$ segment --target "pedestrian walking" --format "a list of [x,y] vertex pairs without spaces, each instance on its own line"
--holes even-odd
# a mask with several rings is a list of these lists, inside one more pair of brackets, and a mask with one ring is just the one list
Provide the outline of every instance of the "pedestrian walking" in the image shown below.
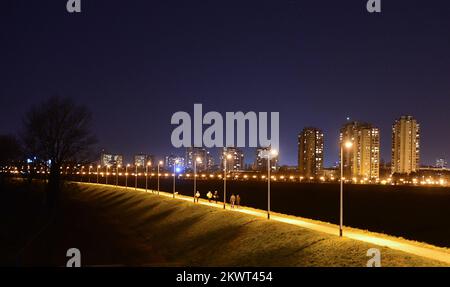
[[239,194],[237,194],[236,197],[236,205],[238,209],[240,206],[240,204],[241,198]]
[[219,196],[218,198],[218,193],[217,189],[214,193],[214,197],[213,195],[216,204],[217,204]]
[[211,202],[213,195],[211,192],[212,191],[208,191],[207,195],[208,201],[209,202]]
[[195,195],[195,200],[198,204],[199,200],[200,196],[201,196],[199,191],[197,190],[196,194]]
[[235,205],[235,202],[236,198],[234,194],[232,194],[230,198],[231,208],[233,209]]

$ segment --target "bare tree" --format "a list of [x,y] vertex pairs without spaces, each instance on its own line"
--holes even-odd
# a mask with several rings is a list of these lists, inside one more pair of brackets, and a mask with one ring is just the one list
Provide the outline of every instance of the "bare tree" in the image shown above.
[[36,156],[41,160],[50,161],[50,170],[48,190],[48,204],[52,207],[56,206],[59,198],[60,188],[60,170],[62,165],[67,162],[81,161],[88,158],[91,146],[95,143],[95,139],[90,130],[91,126],[91,114],[85,106],[78,106],[69,98],[52,97],[38,105],[32,107],[26,114],[24,118],[24,127],[22,137],[26,151],[31,155]]

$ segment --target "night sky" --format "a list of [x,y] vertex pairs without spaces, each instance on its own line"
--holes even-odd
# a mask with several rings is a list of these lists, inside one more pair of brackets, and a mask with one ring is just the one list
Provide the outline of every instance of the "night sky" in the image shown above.
[[[54,95],[68,96],[89,107],[94,115],[94,129],[99,141],[99,147],[128,156],[141,152],[155,154],[159,157],[172,153],[184,154],[184,150],[173,149],[170,142],[172,113],[182,110],[193,114],[193,103],[202,103],[204,111],[233,112],[237,111],[280,112],[280,159],[282,164],[296,165],[297,161],[297,134],[304,126],[315,126],[323,129],[325,134],[325,163],[330,166],[338,158],[338,132],[346,118],[373,123],[381,129],[381,155],[386,161],[390,161],[391,126],[394,120],[405,113],[415,116],[421,124],[422,164],[433,164],[437,157],[450,158],[450,1],[382,1],[382,13],[377,15],[366,12],[366,0],[254,1],[178,1],[82,0],[82,14],[66,13],[66,0],[2,0],[0,7],[0,115],[0,134],[15,133],[19,130],[23,113],[32,105]],[[249,150],[246,162],[252,161],[254,156]]]

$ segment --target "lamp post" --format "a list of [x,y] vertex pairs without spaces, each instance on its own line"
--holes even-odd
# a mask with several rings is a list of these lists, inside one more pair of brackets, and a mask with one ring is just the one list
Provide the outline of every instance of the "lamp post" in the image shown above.
[[116,166],[116,186],[118,186],[118,180],[119,172],[119,168],[122,166],[119,164],[117,165]]
[[193,192],[193,196],[194,202],[195,204],[196,194],[196,177],[197,175],[196,170],[197,162],[200,163],[201,163],[201,159],[200,157],[196,157],[196,159],[194,161],[194,184],[193,188],[194,188]]
[[88,175],[88,181],[90,184],[91,180],[91,171],[93,167],[92,166],[92,165],[89,166]]
[[105,175],[106,179],[106,186],[108,183],[108,175],[109,165],[106,165],[105,167],[106,171]]
[[176,165],[178,164],[178,160],[175,160],[174,165],[173,181],[173,198],[175,198],[176,182]]
[[226,187],[227,169],[227,160],[232,158],[232,156],[230,154],[224,153],[224,190],[224,203],[223,208],[226,209]]
[[267,155],[268,173],[268,201],[267,214],[267,218],[270,219],[270,198],[271,200],[270,185],[271,177],[270,173],[271,169],[270,158],[272,156],[277,156],[278,154],[277,150],[272,150],[270,146],[267,151]]
[[83,178],[84,166],[82,166],[81,169],[81,182],[83,182]]
[[137,190],[137,184],[138,174],[138,170],[139,164],[135,164],[135,190]]
[[339,232],[339,236],[342,237],[343,233],[343,192],[344,180],[343,176],[344,172],[344,162],[343,164],[344,155],[343,157],[344,147],[348,150],[353,147],[353,143],[350,141],[346,141],[345,143],[341,143],[341,168],[340,187],[340,217]]
[[158,162],[157,171],[157,188],[158,194],[159,196],[160,186],[160,165],[161,165],[164,163],[161,161]]
[[97,176],[97,180],[96,182],[98,185],[99,181],[99,171],[100,165],[97,165],[97,172],[96,170]]
[[126,180],[125,179],[126,190],[128,187],[128,169],[130,166],[130,164],[127,164],[126,167],[125,178]]
[[147,193],[148,191],[148,168],[151,164],[151,163],[149,160],[146,165],[146,169],[145,180],[145,189]]

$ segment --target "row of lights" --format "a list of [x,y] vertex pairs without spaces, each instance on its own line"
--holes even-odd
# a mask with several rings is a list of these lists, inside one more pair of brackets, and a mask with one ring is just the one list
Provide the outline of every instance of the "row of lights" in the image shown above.
[[[343,155],[344,147],[347,151],[352,148],[353,144],[351,141],[347,141],[341,145],[341,165],[340,188],[340,213],[339,236],[343,235],[343,190],[345,179],[343,175]],[[270,181],[275,176],[270,175],[271,168],[270,164],[270,160],[271,156],[275,156],[278,154],[276,150],[272,150],[271,147],[267,148],[268,172],[267,176],[268,188],[268,195],[267,218],[270,219]],[[231,159],[233,155],[224,153],[224,186],[223,190],[224,194],[224,210],[226,207],[226,181],[228,177],[226,169],[227,165],[227,160]],[[196,158],[194,162],[194,201],[195,203],[196,191],[196,180],[197,176],[196,171],[196,166],[197,162],[201,164],[201,158]],[[178,161],[175,161],[173,175],[173,196],[175,199],[176,189],[175,185],[176,183],[176,177],[177,167]],[[147,190],[148,167],[151,166],[151,162],[148,162],[146,166],[146,171],[145,175],[146,179],[146,192]],[[135,182],[135,189],[137,189],[137,178],[139,175],[137,169],[139,165],[136,165]],[[159,192],[159,181],[160,175],[159,168],[162,164],[161,160],[158,164],[158,194]],[[128,172],[127,170],[130,165],[127,165],[125,174],[126,178],[126,188],[128,188],[127,177],[128,179]],[[106,166],[106,184],[108,184],[108,170],[109,166]],[[117,166],[116,181],[116,185],[118,185],[118,169],[121,166]],[[97,166],[97,183],[99,182],[98,178],[100,166]],[[89,170],[89,175],[92,168],[90,165]],[[168,176],[167,172],[164,176]]]
[[[445,179],[435,179],[431,177],[424,180],[420,180],[417,178],[410,180],[400,179],[394,184],[401,185],[436,185],[447,186],[449,182]],[[344,183],[368,184],[394,185],[391,178],[371,181],[367,179],[361,179],[353,178],[350,180],[343,177]],[[302,176],[284,175],[278,175],[280,176],[271,175],[271,180],[278,181],[284,181],[288,180],[295,181],[299,180],[300,182],[305,181],[306,178]],[[256,179],[266,180],[267,176],[263,175],[259,176],[255,175],[248,175],[227,175],[227,179]],[[223,178],[222,174],[195,174],[196,178],[206,179]],[[81,172],[79,171],[74,173],[67,173],[61,172],[61,174],[84,175],[97,175],[96,171],[90,172]],[[1,173],[19,174],[20,170],[16,167],[8,170],[0,170]],[[319,177],[319,182],[334,182],[340,179],[333,177],[327,178],[323,177]],[[179,173],[178,177],[192,178],[195,175],[188,173],[185,174]],[[138,173],[138,177],[147,175],[153,177],[158,175],[155,173]],[[103,172],[98,173],[102,177],[106,175],[116,175],[116,173],[112,171],[107,173]],[[51,172],[41,169],[36,171],[37,174],[48,174]],[[127,173],[119,172],[118,175],[123,176],[127,175],[136,176],[136,173]],[[173,173],[160,173],[159,176],[166,177],[173,176]],[[315,177],[311,177],[306,180],[315,181]]]

